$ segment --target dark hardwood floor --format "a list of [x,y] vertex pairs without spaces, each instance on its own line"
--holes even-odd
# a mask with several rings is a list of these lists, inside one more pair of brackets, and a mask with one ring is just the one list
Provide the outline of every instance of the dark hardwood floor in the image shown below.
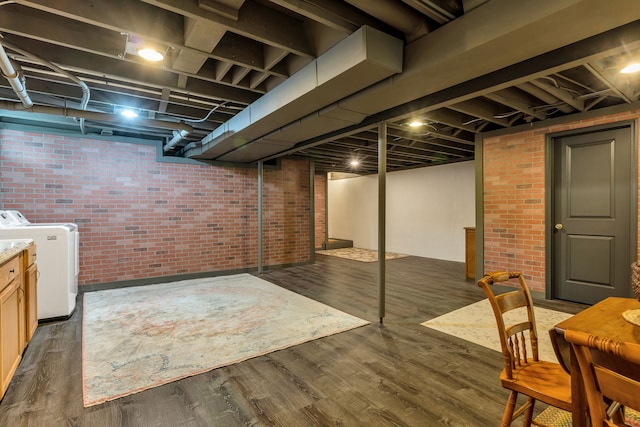
[[[367,326],[310,342],[88,408],[82,408],[82,333],[82,301],[69,321],[41,325],[25,352],[23,360],[0,405],[0,426],[92,426],[400,426],[498,426],[508,393],[500,387],[498,377],[502,364],[501,355],[494,351],[419,325],[424,321],[485,298],[473,281],[464,279],[464,264],[414,257],[387,261],[387,307],[383,325],[379,323],[377,304],[377,265],[318,255],[316,264],[266,272],[261,277],[278,285],[372,322]],[[585,306],[559,301],[535,301],[539,306],[574,313]]]

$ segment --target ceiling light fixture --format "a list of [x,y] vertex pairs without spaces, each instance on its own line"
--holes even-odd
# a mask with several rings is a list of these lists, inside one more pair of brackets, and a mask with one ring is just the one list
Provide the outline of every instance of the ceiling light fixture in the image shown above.
[[125,117],[128,118],[133,118],[138,117],[138,112],[132,109],[126,108],[121,110],[120,109],[120,114]]
[[164,59],[164,55],[158,51],[152,48],[146,47],[138,50],[138,55],[144,59],[148,60],[149,61],[156,62],[160,61]]
[[423,121],[415,120],[410,122],[409,123],[408,125],[413,128],[416,128],[424,125]]
[[620,73],[624,74],[628,74],[638,72],[640,71],[640,62],[636,62],[630,64],[626,66],[620,70]]

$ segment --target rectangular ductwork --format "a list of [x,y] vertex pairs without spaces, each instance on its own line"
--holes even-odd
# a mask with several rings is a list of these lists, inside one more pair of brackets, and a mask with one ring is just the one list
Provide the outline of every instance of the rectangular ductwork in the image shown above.
[[[337,101],[329,112],[314,112],[295,122],[295,126],[284,127],[263,136],[244,147],[228,153],[221,158],[230,161],[249,162],[287,151],[297,143],[319,137],[360,122],[363,118],[414,100],[490,74],[503,68],[543,54],[632,21],[640,6],[637,0],[614,0],[604,3],[597,0],[540,0],[534,3],[509,0],[492,0],[451,23],[407,45],[404,53],[402,74],[397,74]],[[568,31],[566,22],[580,22]],[[545,37],[531,39],[531,34],[545,34]],[[453,91],[447,96],[456,96]]]
[[221,156],[220,160],[235,162],[252,162],[276,153],[291,149],[296,143],[312,137],[343,128],[360,122],[367,116],[341,108],[339,104],[333,104],[292,123],[248,144]]
[[[193,147],[185,154],[189,157],[199,159],[217,159],[231,161],[252,161],[288,148],[300,140],[299,135],[294,138],[295,128],[314,117],[324,119],[315,126],[326,125],[325,130],[359,122],[364,116],[345,111],[338,114],[339,108],[335,102],[402,71],[403,49],[402,41],[370,27],[364,26],[296,73],[280,85],[256,101],[203,139],[200,146]],[[272,133],[278,133],[274,138],[260,138]],[[256,142],[241,150],[239,149],[252,141]],[[326,110],[324,115],[320,110],[332,104]]]

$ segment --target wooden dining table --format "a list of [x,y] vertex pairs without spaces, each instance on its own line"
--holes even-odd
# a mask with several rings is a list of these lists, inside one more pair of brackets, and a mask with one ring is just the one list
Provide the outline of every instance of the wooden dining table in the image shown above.
[[625,320],[621,314],[627,310],[640,309],[640,302],[632,298],[609,297],[602,301],[555,325],[554,329],[556,333],[551,336],[555,339],[559,352],[560,362],[570,371],[572,391],[572,414],[573,426],[583,427],[587,425],[587,400],[577,362],[568,342],[563,339],[565,331],[570,330],[581,331],[620,342],[627,342],[640,343],[640,327]]

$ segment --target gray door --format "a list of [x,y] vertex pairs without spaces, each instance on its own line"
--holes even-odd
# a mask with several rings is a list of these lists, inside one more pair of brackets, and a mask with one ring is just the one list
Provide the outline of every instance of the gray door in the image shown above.
[[553,251],[552,296],[556,298],[591,304],[610,296],[631,296],[630,266],[635,257],[635,238],[633,234],[637,228],[632,217],[637,199],[635,193],[637,177],[633,176],[636,170],[630,126],[554,138],[554,162]]

